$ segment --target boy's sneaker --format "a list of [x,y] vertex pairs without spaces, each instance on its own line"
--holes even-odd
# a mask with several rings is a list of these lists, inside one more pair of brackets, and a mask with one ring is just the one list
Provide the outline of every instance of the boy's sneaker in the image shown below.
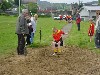
[[53,56],[58,55],[55,53],[53,53]]
[[93,47],[96,49],[98,47]]
[[94,47],[95,49],[100,48],[100,47]]
[[53,53],[53,55],[56,55],[56,53]]

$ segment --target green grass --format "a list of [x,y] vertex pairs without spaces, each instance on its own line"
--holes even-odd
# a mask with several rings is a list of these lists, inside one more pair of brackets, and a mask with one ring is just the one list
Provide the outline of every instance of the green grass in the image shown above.
[[[9,16],[0,16],[0,55],[10,54],[11,53],[16,51],[17,43],[17,35],[15,33],[16,25],[17,17]],[[65,26],[65,22],[64,21],[60,23],[58,23],[60,22],[56,20],[56,21],[51,18],[39,18],[37,24],[37,29],[34,40],[35,40],[33,45],[30,46],[36,47],[40,47],[45,46],[50,44],[52,39],[52,29],[54,26],[60,29],[61,29],[64,24]],[[41,26],[42,34],[42,38],[41,43],[39,38],[40,37],[39,32]]]
[[8,17],[2,16],[0,16],[0,55],[8,54],[12,52],[13,51],[15,51],[15,49],[17,41],[16,42],[17,38],[16,40],[15,30],[15,26],[16,18],[15,17],[11,17],[7,16]]
[[[15,33],[16,23],[17,17],[9,16],[5,17],[7,16],[0,16],[0,56],[4,55],[9,54],[16,51],[17,43],[17,35]],[[62,21],[60,24],[58,20],[54,20],[51,18],[39,18],[37,24],[37,30],[35,34],[34,43],[34,44],[30,46],[35,47],[41,47],[50,45],[52,40],[52,28],[54,27],[58,27],[56,28],[60,29],[66,24],[65,21]],[[71,30],[69,34],[69,37],[65,40],[65,44],[68,45],[73,45],[83,48],[87,48],[92,50],[98,53],[100,53],[100,50],[96,49],[94,49],[94,38],[93,40],[90,44],[89,39],[88,32],[89,22],[82,22],[81,25],[81,31],[77,31],[77,27],[75,23],[73,25]],[[40,43],[40,35],[39,33],[41,27],[42,35],[42,39]]]
[[71,30],[69,34],[69,36],[65,41],[66,44],[69,45],[74,45],[82,48],[86,48],[92,50],[97,53],[100,53],[100,50],[98,49],[93,48],[95,47],[94,41],[94,37],[93,35],[92,42],[88,42],[90,41],[89,38],[88,33],[88,29],[90,25],[91,24],[87,21],[88,22],[81,22],[81,29],[79,32],[77,29],[77,25],[74,23],[76,22],[74,22]]
[[[39,18],[37,24],[37,32],[36,30],[34,41],[35,39],[33,46],[37,46],[35,47],[40,46],[38,47],[43,46],[50,45],[52,40],[53,40],[52,37],[52,28],[54,27],[58,27],[56,28],[61,29],[66,23],[67,22],[63,21],[59,23],[59,20],[54,20],[50,18]],[[40,40],[40,35],[39,31],[40,33],[40,29],[41,27],[42,36],[41,43]]]

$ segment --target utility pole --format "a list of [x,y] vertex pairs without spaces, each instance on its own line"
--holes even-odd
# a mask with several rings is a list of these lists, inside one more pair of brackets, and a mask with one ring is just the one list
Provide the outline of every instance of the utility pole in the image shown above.
[[53,3],[51,3],[51,17],[53,18],[54,17],[53,12]]
[[19,17],[20,15],[20,7],[21,5],[20,0],[19,1]]

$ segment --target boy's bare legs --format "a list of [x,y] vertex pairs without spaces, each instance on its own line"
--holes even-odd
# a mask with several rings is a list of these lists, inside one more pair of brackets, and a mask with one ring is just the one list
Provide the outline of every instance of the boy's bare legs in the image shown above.
[[92,36],[90,36],[90,42],[92,42]]
[[56,44],[58,44],[58,51],[60,54],[61,50],[60,45],[60,41]]
[[55,46],[56,42],[53,41],[52,44],[52,49],[54,50],[54,54],[53,54],[54,56],[57,52],[57,48]]

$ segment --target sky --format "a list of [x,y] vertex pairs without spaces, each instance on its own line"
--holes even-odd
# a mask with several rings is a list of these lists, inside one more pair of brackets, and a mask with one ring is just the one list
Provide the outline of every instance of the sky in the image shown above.
[[[39,0],[42,1],[47,1],[53,3],[68,3],[69,4],[74,2],[75,3],[80,1],[78,0]],[[79,0],[82,1],[84,4],[86,2],[97,1],[99,0]]]

